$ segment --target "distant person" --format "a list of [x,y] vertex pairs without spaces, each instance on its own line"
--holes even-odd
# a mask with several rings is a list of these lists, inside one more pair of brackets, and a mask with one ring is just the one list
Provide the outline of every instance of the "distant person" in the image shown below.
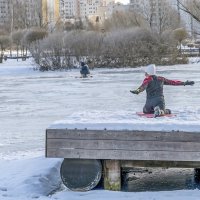
[[81,67],[80,74],[81,72],[81,77],[84,78],[89,77],[87,76],[91,73],[90,72],[89,68],[87,64],[84,63],[86,62],[81,62]]
[[170,80],[163,77],[159,76],[156,75],[156,66],[153,64],[149,65],[145,68],[145,74],[146,78],[144,80],[142,84],[139,88],[135,90],[131,90],[130,92],[134,94],[138,94],[146,90],[146,95],[147,93],[146,99],[146,103],[143,109],[143,112],[146,113],[151,114],[149,113],[154,113],[155,117],[160,116],[166,114],[171,114],[171,110],[165,108],[165,101],[163,93],[163,85],[183,86],[188,85],[194,85],[194,81],[187,81],[183,82],[178,80]]

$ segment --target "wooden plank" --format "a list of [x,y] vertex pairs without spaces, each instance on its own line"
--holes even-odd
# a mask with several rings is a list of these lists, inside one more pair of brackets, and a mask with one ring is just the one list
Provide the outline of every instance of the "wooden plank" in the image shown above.
[[75,130],[61,129],[47,129],[47,139],[77,139],[88,139],[94,140],[92,139],[101,140],[122,140],[126,141],[133,140],[138,141],[142,140],[157,141],[171,141],[196,142],[200,142],[200,133],[196,132],[197,133],[183,132],[169,132],[149,131],[130,131],[126,130],[122,131],[100,130],[79,130],[73,129]]
[[193,151],[200,152],[200,143],[194,142],[174,142],[152,141],[127,141],[121,140],[123,141],[115,140],[85,140],[63,139],[48,139],[47,142],[47,148],[50,149],[52,148],[57,149],[65,149],[63,148],[70,149],[78,149],[99,150],[122,150],[133,151],[137,150],[146,151],[170,151],[174,152],[181,151],[185,152],[189,151]]
[[86,159],[101,159],[122,160],[151,160],[170,161],[200,161],[200,152],[182,152],[162,151],[134,151],[114,150],[96,150],[76,149],[48,149],[47,153],[47,157],[69,158]]
[[143,131],[129,131],[85,130],[81,130],[51,129],[47,129],[46,136],[46,156],[49,157],[74,158],[87,159],[100,159],[123,160],[135,160],[142,161],[140,160],[153,161],[175,161],[200,162],[200,133],[176,132],[165,132]]
[[200,161],[193,161],[195,162],[189,161],[190,162],[182,161],[163,161],[147,160],[133,160],[135,161],[129,160],[125,160],[121,161],[121,167],[125,169],[130,169],[136,167],[156,167],[179,168],[200,168]]

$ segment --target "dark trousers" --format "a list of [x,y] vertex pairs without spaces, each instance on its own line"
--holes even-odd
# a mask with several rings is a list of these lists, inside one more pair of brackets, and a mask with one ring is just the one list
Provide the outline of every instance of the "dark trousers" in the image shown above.
[[154,97],[146,100],[145,106],[143,108],[143,112],[146,113],[154,113],[154,108],[157,106],[159,106],[161,110],[165,111],[165,101],[163,96],[159,97]]

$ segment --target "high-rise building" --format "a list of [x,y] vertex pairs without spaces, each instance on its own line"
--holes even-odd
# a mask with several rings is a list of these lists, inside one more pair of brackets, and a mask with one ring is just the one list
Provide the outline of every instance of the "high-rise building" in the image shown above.
[[106,13],[106,18],[110,18],[111,17],[113,13],[122,12],[126,12],[131,10],[129,5],[125,5],[120,3],[111,2],[113,3],[109,3],[107,6]]
[[103,18],[104,18],[106,10],[106,6],[111,2],[114,2],[114,0],[60,0],[60,16],[62,20],[75,19],[80,19],[84,21],[85,19],[89,19],[93,21],[100,21],[102,17]]
[[79,5],[78,7],[79,1],[77,0],[60,0],[60,15],[61,19],[75,19],[79,17],[78,15],[78,11]]
[[37,26],[40,24],[41,16],[41,0],[25,0],[27,1],[21,0],[0,0],[0,26],[2,26],[4,28],[10,26],[10,30],[11,29],[27,28],[33,26]]
[[5,24],[8,20],[9,13],[10,9],[10,1],[8,0],[0,0],[0,26],[6,25]]
[[42,21],[41,12],[42,11],[41,8],[41,2],[42,4],[41,0],[27,0],[25,1],[21,0],[17,0],[24,6],[23,10],[24,8],[24,15],[27,20],[27,26],[37,26],[41,25]]
[[43,24],[50,25],[54,24],[58,21],[60,17],[60,13],[59,9],[60,5],[60,0],[42,0],[42,18]]

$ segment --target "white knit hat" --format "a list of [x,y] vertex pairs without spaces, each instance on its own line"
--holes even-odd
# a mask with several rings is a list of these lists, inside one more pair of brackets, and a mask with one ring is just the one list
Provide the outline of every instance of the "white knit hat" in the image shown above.
[[156,75],[156,68],[155,64],[151,64],[149,65],[145,68],[145,72],[149,75]]

